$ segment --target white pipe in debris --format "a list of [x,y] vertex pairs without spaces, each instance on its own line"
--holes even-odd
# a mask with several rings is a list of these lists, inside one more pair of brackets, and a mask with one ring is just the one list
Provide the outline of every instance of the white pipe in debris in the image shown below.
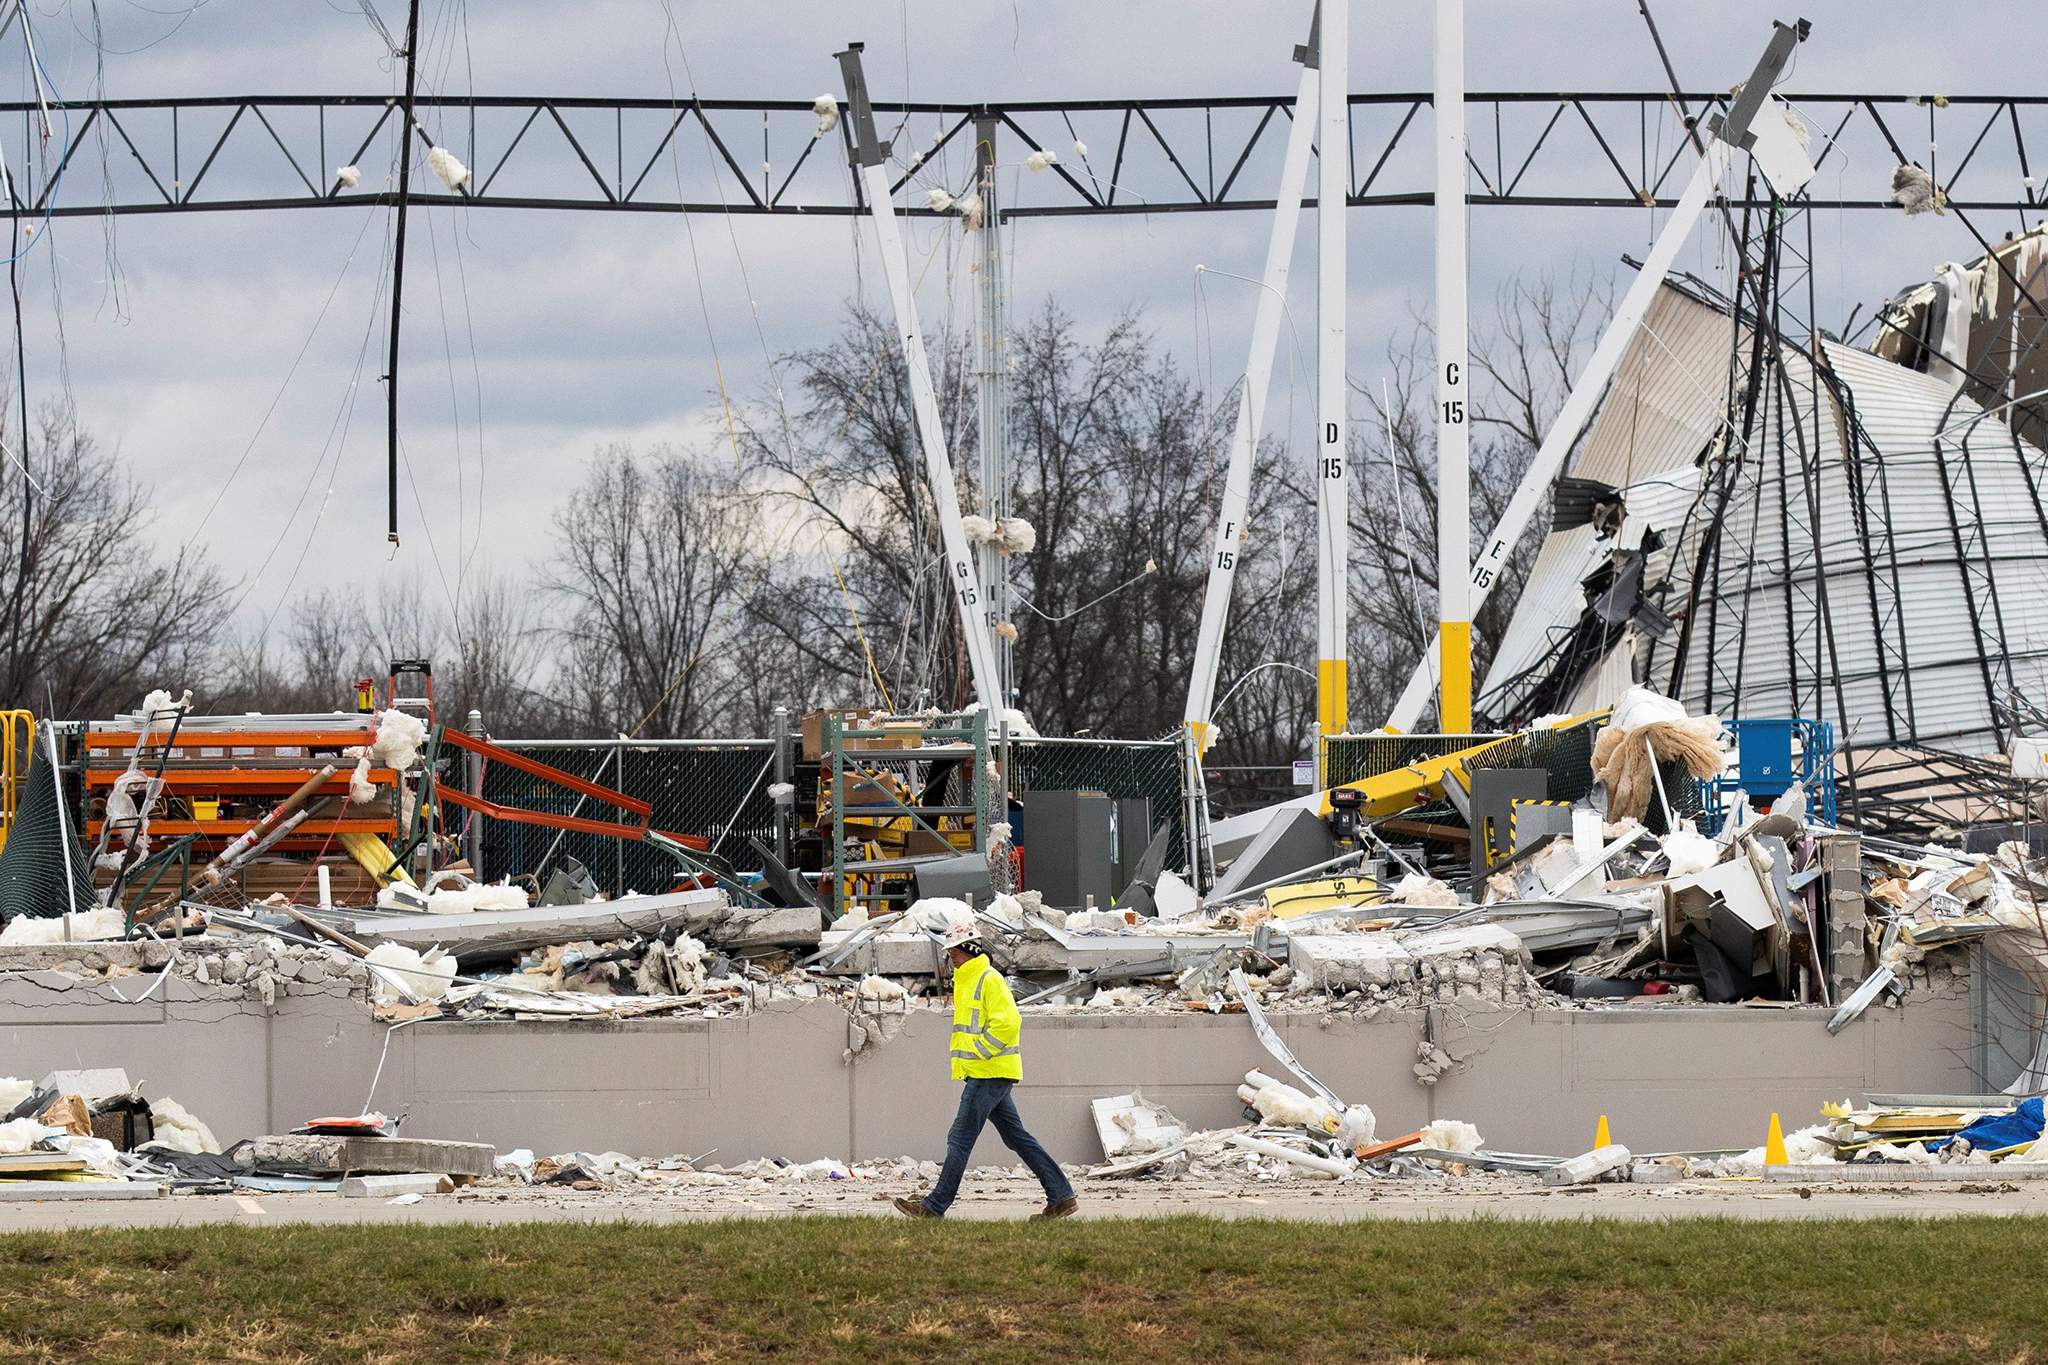
[[1314,1155],[1245,1134],[1232,1134],[1228,1140],[1233,1145],[1243,1149],[1289,1161],[1310,1170],[1338,1179],[1351,1175],[1354,1168],[1350,1163]]

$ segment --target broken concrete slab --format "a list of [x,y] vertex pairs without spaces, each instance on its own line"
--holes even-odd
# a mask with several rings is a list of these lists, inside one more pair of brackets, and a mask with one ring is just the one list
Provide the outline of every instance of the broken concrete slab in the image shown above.
[[1929,1183],[1992,1182],[2016,1179],[2048,1179],[2048,1164],[2007,1161],[1987,1165],[1958,1164],[1948,1165],[1922,1165],[1894,1162],[1861,1162],[1820,1165],[1789,1165],[1764,1167],[1763,1179],[1770,1182],[1823,1183],[1834,1181],[1874,1183]]
[[1411,982],[1415,975],[1415,956],[1389,935],[1378,933],[1346,934],[1289,936],[1288,943],[1289,963],[1299,975],[1305,976],[1315,989],[1335,992],[1401,985]]
[[1407,952],[1419,962],[1491,952],[1518,959],[1524,954],[1522,940],[1508,928],[1493,923],[1474,923],[1465,925],[1412,931],[1394,930],[1394,935]]
[[0,1181],[0,1202],[19,1202],[152,1199],[163,1197],[167,1192],[167,1186],[152,1182],[107,1180],[94,1181],[20,1180],[16,1181]]
[[449,1193],[455,1189],[454,1181],[447,1175],[430,1173],[354,1176],[341,1180],[338,1192],[342,1198],[393,1198],[406,1195],[423,1195]]
[[882,931],[866,935],[843,959],[834,962],[833,957],[856,937],[860,930],[825,930],[818,941],[825,958],[808,970],[821,974],[863,976],[868,975],[901,976],[933,975],[943,960],[943,956],[929,937],[920,933]]
[[502,957],[553,944],[653,935],[673,929],[727,949],[816,946],[823,928],[821,914],[812,907],[751,907],[734,905],[721,890],[693,890],[654,896],[637,896],[571,906],[537,906],[521,910],[481,911],[458,915],[424,914],[351,915],[340,911],[322,917],[364,943],[391,942],[421,950],[437,945],[462,960]]
[[491,1144],[418,1139],[362,1136],[271,1135],[255,1138],[235,1154],[239,1164],[252,1171],[320,1176],[434,1173],[482,1178],[495,1173],[495,1149]]

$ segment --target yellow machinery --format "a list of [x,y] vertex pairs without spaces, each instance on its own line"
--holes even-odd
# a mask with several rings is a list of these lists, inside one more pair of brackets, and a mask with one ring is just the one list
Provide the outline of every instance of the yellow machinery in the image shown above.
[[0,711],[0,848],[4,848],[7,835],[17,812],[32,754],[36,728],[33,714],[26,709]]
[[[1319,812],[1327,818],[1333,809],[1332,793],[1336,791],[1356,791],[1362,796],[1358,809],[1364,819],[1376,819],[1396,815],[1426,803],[1441,790],[1447,777],[1470,793],[1470,765],[1474,759],[1519,743],[1529,731],[1484,741],[1473,746],[1341,786],[1325,789],[1320,796]],[[1560,731],[1602,721],[1610,712],[1604,709],[1546,723],[1543,730]]]

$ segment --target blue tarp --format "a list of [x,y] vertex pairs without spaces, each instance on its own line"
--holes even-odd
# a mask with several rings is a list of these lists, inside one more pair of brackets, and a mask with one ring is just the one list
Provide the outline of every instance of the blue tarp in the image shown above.
[[[2041,1137],[2044,1129],[2044,1101],[2037,1097],[2022,1101],[2015,1109],[2004,1114],[1986,1116],[1973,1122],[1953,1136],[1969,1140],[1974,1150],[1995,1151],[2033,1141]],[[1929,1140],[1926,1144],[1929,1150],[1940,1150],[1954,1139]]]

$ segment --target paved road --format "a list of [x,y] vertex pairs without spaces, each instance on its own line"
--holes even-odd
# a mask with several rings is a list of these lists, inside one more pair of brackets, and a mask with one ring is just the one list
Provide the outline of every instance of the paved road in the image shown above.
[[[1593,1186],[1558,1191],[1512,1179],[1482,1179],[1450,1185],[1395,1182],[1337,1187],[1299,1182],[1251,1186],[1180,1182],[1083,1181],[1080,1190],[1085,1218],[1193,1214],[1223,1218],[1273,1218],[1317,1222],[1384,1218],[1412,1220],[1487,1217],[1518,1219],[1603,1218],[1634,1220],[1713,1216],[1765,1219],[2048,1215],[2048,1181],[2006,1182],[1990,1177],[1964,1185],[1790,1185],[1727,1181],[1689,1181],[1667,1186]],[[0,1203],[0,1232],[96,1227],[156,1227],[224,1223],[255,1227],[297,1222],[328,1224],[486,1224],[543,1221],[684,1223],[737,1217],[874,1215],[889,1212],[885,1198],[908,1189],[889,1181],[790,1185],[742,1184],[623,1192],[482,1186],[404,1206],[321,1194],[181,1196],[149,1201]],[[952,1216],[976,1219],[1020,1219],[1039,1205],[1037,1190],[1024,1181],[971,1179]]]

